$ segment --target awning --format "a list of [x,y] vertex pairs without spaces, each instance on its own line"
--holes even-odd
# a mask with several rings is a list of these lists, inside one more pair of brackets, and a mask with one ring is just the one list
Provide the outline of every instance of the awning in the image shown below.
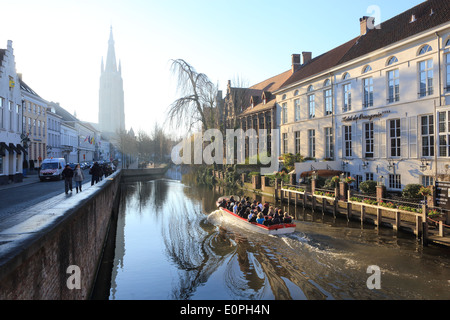
[[0,142],[0,152],[1,156],[5,156],[5,154],[4,150],[6,149],[9,153],[12,152],[11,148],[4,142]]
[[9,143],[9,148],[10,146],[11,151],[15,151],[17,154],[21,154],[21,152],[13,143]]
[[18,149],[23,151],[25,153],[23,154],[28,154],[28,152],[21,144],[17,144]]
[[[328,177],[339,176],[344,171],[336,170],[315,170],[316,174],[321,177]],[[303,177],[308,177],[312,175],[314,171],[306,171],[301,173],[300,177],[305,178]]]

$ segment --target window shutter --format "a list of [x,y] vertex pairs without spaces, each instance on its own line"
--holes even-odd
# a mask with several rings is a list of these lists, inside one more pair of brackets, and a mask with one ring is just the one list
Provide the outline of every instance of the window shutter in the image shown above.
[[380,120],[377,132],[378,130],[379,142],[378,140],[379,154],[379,158],[386,158],[386,151],[389,144],[387,143],[386,132],[386,127],[387,121],[385,120]]
[[337,133],[336,139],[337,143],[337,152],[338,158],[341,159],[343,158],[343,145],[342,141],[343,137],[342,134],[343,126],[338,126],[336,131]]
[[[381,120],[375,120],[374,122],[373,120],[374,126],[374,159],[378,159],[380,156],[380,132],[379,134]],[[363,136],[364,138],[365,133],[364,131]]]
[[409,118],[410,125],[409,126],[409,146],[410,158],[418,158],[418,138],[417,131],[418,133],[417,122],[418,124],[417,119],[418,120],[416,116]]
[[401,148],[400,153],[402,158],[408,158],[409,153],[408,150],[408,140],[409,136],[408,131],[408,118],[401,118],[400,120],[400,124],[401,144]]
[[353,152],[353,156],[355,156],[358,158],[363,158],[362,143],[362,128],[363,124],[361,123],[356,123],[353,129],[352,134]]

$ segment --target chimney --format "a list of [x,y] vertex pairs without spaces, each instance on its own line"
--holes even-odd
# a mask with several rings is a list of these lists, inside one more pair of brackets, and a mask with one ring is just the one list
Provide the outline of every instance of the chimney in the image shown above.
[[312,60],[312,52],[302,52],[303,58],[303,64],[307,64],[308,62]]
[[362,36],[366,34],[368,30],[376,28],[375,27],[375,17],[363,16],[364,17],[360,18],[360,36]]
[[295,73],[301,66],[300,58],[300,54],[292,54],[292,73]]

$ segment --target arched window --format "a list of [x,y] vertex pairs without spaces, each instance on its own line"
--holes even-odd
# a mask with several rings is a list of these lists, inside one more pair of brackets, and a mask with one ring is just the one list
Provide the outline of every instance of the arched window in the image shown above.
[[427,44],[425,45],[419,50],[419,54],[417,55],[421,55],[426,53],[432,51],[432,47]]
[[310,85],[307,90],[309,92],[315,91],[314,90],[314,89],[313,85]]
[[345,80],[349,79],[350,78],[350,74],[347,72],[343,75],[342,79]]
[[394,56],[392,56],[392,57],[388,59],[387,63],[388,67],[390,65],[392,65],[398,62],[398,59]]
[[283,100],[287,99],[286,98],[286,94],[283,94],[282,99]]
[[323,86],[326,87],[331,85],[331,83],[329,79],[326,79],[324,82]]
[[299,95],[299,90],[295,90],[294,95],[295,96]]
[[364,67],[362,72],[363,74],[368,72],[373,70],[372,69],[370,66],[371,65],[368,65]]
[[445,46],[450,46],[450,38],[448,39],[447,40],[445,44]]

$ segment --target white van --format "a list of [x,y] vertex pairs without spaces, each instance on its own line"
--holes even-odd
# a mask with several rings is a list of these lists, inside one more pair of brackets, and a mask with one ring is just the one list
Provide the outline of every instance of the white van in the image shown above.
[[65,168],[66,162],[64,158],[49,158],[43,160],[39,173],[39,177],[41,181],[54,179],[59,180],[61,180],[62,176],[62,172]]

